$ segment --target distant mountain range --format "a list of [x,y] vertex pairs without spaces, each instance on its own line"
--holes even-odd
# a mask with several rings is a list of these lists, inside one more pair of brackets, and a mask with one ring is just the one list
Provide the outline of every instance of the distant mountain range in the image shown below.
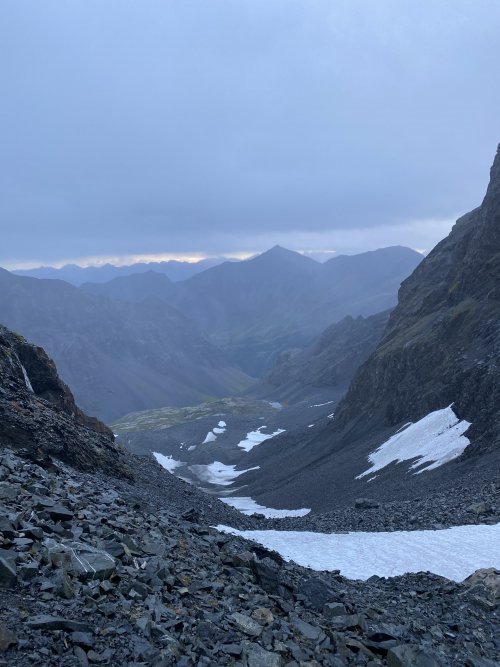
[[105,283],[87,283],[78,288],[64,281],[20,276],[0,269],[0,321],[46,349],[56,362],[62,377],[71,387],[79,404],[89,413],[109,422],[132,411],[157,407],[190,405],[246,391],[253,381],[271,368],[277,356],[286,349],[309,345],[326,327],[348,315],[365,317],[395,305],[399,285],[421,260],[421,255],[407,248],[393,247],[352,256],[339,256],[321,264],[298,253],[277,247],[248,261],[225,262],[183,281],[173,282],[167,275],[152,271],[117,277]]
[[153,296],[167,302],[198,324],[225,353],[232,362],[250,375],[257,377],[269,370],[279,353],[285,349],[307,345],[328,326],[346,316],[368,316],[395,306],[400,282],[409,275],[422,259],[422,255],[410,249],[398,246],[350,256],[338,256],[321,264],[296,252],[276,246],[270,250],[252,259],[235,263],[226,262],[176,284],[152,272],[118,278],[103,284],[83,284],[82,289],[88,293],[134,302]]
[[216,258],[208,258],[194,262],[173,260],[158,262],[140,262],[129,265],[117,266],[109,263],[101,266],[82,267],[74,264],[68,264],[58,268],[44,266],[31,269],[20,269],[12,272],[18,275],[46,279],[57,279],[66,281],[74,285],[79,286],[85,282],[106,282],[116,277],[152,271],[166,275],[172,281],[184,280],[200,272],[226,261],[239,261],[234,259],[229,260],[223,256]]

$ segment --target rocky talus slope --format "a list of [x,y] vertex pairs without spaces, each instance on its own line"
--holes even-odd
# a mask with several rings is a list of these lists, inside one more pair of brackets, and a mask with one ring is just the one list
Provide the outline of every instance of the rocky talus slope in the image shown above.
[[[50,471],[3,448],[0,454],[0,663],[9,667],[113,665],[123,667],[158,666],[313,667],[350,665],[404,667],[494,667],[500,657],[498,612],[500,572],[480,571],[462,585],[425,573],[388,579],[373,578],[365,582],[347,580],[335,573],[315,573],[282,560],[278,555],[250,542],[218,532],[208,524],[237,516],[227,508],[165,472],[135,460],[135,484],[101,474],[84,473],[55,461]],[[159,479],[166,493],[157,495],[148,491],[152,476]]]

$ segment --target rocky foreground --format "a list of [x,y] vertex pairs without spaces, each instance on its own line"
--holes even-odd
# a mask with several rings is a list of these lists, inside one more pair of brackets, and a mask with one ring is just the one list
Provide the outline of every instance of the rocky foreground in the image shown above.
[[282,560],[278,555],[243,539],[218,533],[210,524],[225,522],[241,528],[255,526],[255,519],[245,517],[169,475],[153,463],[131,459],[136,482],[78,471],[56,461],[43,467],[7,449],[0,451],[0,664],[12,666],[38,665],[195,666],[299,667],[357,665],[404,667],[458,666],[491,667],[500,659],[500,626],[498,620],[500,572],[482,570],[461,585],[427,573],[388,579],[374,577],[367,582],[349,581],[334,573],[315,573]]

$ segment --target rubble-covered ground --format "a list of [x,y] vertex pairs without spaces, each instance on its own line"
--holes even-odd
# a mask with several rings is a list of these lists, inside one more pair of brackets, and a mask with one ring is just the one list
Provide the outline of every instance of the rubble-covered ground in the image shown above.
[[390,579],[373,577],[366,582],[348,580],[335,573],[317,573],[283,561],[279,555],[238,537],[219,533],[210,525],[222,523],[242,529],[257,527],[259,519],[246,517],[161,470],[153,461],[130,457],[136,483],[78,471],[57,462],[45,469],[4,449],[0,454],[0,664],[12,666],[159,665],[193,666],[302,667],[355,665],[403,667],[459,666],[492,667],[500,659],[500,626],[498,620],[500,572],[482,571],[461,585],[430,574],[412,574]]

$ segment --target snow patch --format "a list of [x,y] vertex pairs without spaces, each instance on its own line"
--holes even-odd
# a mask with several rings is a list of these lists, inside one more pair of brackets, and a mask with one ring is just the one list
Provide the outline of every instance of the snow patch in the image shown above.
[[335,401],[332,400],[324,403],[318,404],[317,404],[309,406],[310,408],[321,407],[331,404]]
[[456,458],[461,455],[470,442],[463,434],[471,424],[465,420],[459,421],[451,406],[431,413],[417,422],[406,426],[403,431],[399,431],[368,456],[371,467],[356,477],[358,479],[381,469],[394,462],[398,463],[419,457],[417,461],[411,465],[410,469],[420,468],[415,474],[434,469]]
[[188,467],[201,481],[219,485],[228,485],[232,484],[233,480],[247,472],[259,469],[260,465],[246,470],[236,471],[236,465],[226,465],[218,461],[216,461],[207,465],[196,464]]
[[173,459],[171,455],[167,456],[153,451],[153,455],[157,461],[160,465],[171,473],[178,467],[186,465],[185,463]]
[[213,428],[207,435],[203,443],[201,444],[206,444],[212,442],[216,440],[218,435],[225,433],[226,429],[226,422],[222,421],[218,421],[218,426]]
[[220,525],[216,528],[223,532],[238,535],[257,542],[269,549],[279,552],[285,560],[292,560],[301,565],[318,571],[339,569],[346,578],[367,580],[372,575],[391,577],[411,572],[428,571],[455,581],[461,581],[479,568],[500,568],[500,524],[490,525],[469,525],[434,531],[354,532],[343,534],[332,534],[291,531],[239,531],[230,527]]
[[250,497],[228,497],[219,499],[223,502],[233,507],[246,515],[262,514],[267,518],[276,518],[297,517],[304,516],[312,510],[304,508],[295,510],[277,509],[268,508],[259,504]]
[[245,439],[239,442],[237,446],[242,449],[248,452],[256,446],[267,440],[272,438],[286,431],[283,429],[278,429],[271,434],[265,434],[261,433],[261,429],[268,428],[265,426],[261,426],[256,430],[248,433]]
[[34,391],[31,383],[26,370],[24,366],[21,363],[21,367],[25,383],[28,390],[32,393],[34,393]]
[[279,410],[281,410],[283,406],[282,405],[280,402],[274,401],[269,401],[269,405],[273,408]]

